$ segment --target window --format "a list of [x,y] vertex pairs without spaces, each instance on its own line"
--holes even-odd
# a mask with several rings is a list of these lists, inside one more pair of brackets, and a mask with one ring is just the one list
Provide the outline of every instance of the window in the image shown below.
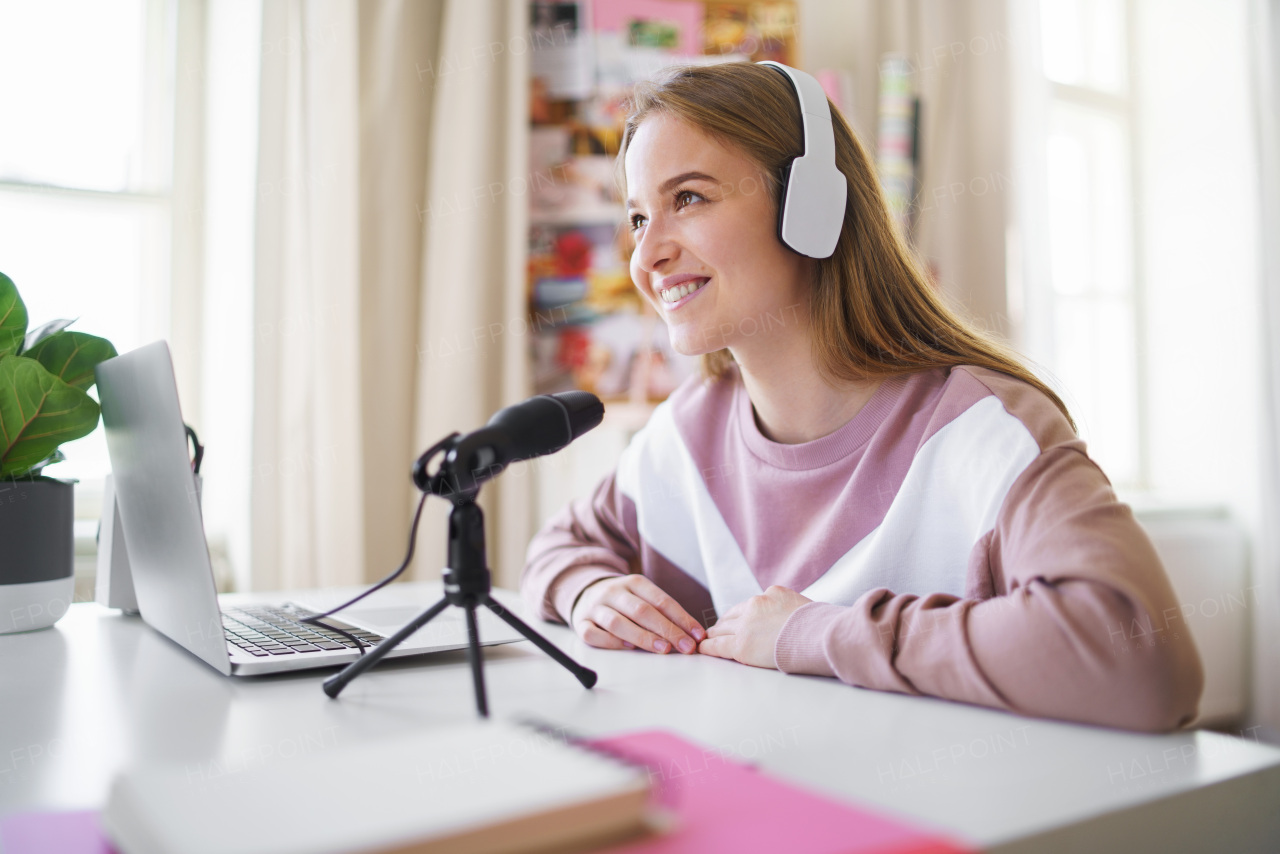
[[[107,337],[122,352],[166,334],[168,327],[176,4],[165,0],[117,0],[109,5],[87,0],[35,3],[0,1],[0,115],[5,116],[0,158],[0,268],[15,281],[26,304],[32,326],[56,318],[78,318],[74,329]],[[63,447],[69,459],[49,473],[81,479],[78,516],[97,516],[100,481],[110,468],[103,433],[99,431]]]
[[1064,389],[1090,451],[1118,486],[1145,487],[1148,479],[1140,438],[1142,434],[1141,289],[1135,260],[1134,115],[1129,76],[1129,13],[1127,0],[1040,0],[1040,16],[1043,136],[1044,214],[1047,220],[1047,268],[1043,272],[1046,294],[1040,301],[1051,322],[1041,329],[1047,340],[1039,346]]
[[1010,303],[1019,347],[1046,368],[1076,416],[1091,451],[1126,501],[1185,508],[1219,502],[1245,519],[1257,518],[1260,379],[1258,153],[1248,45],[1255,23],[1248,0],[1039,0],[1007,3],[1013,32],[1013,154],[1018,177],[1009,243]]

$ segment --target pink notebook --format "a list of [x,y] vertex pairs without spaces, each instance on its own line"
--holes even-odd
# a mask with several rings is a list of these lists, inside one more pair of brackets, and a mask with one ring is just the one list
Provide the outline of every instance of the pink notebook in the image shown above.
[[106,839],[99,824],[97,811],[76,811],[15,814],[0,820],[0,853],[9,854],[117,854],[115,849]]
[[[954,854],[972,850],[925,830],[868,812],[768,777],[749,766],[725,760],[717,750],[698,745],[666,731],[648,731],[588,742],[591,746],[649,767],[657,804],[674,813],[676,825],[668,832],[605,850],[607,854],[756,854],[862,854]],[[0,820],[0,852],[10,854],[117,854],[101,832],[96,811],[17,814]]]
[[701,746],[666,731],[648,731],[588,742],[595,748],[649,767],[657,804],[676,814],[676,825],[670,832],[607,849],[607,854],[706,854],[723,851],[738,854],[852,854],[863,852],[878,854],[948,854],[975,850],[942,838],[935,833],[875,814],[771,778],[747,765],[725,760],[721,752]]

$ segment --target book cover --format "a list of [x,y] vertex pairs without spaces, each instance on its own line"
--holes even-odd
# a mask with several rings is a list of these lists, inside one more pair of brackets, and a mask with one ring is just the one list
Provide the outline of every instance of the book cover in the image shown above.
[[752,767],[726,758],[722,751],[686,740],[670,731],[647,731],[587,742],[593,747],[648,768],[656,804],[674,815],[670,830],[607,849],[608,854],[683,854],[728,851],[738,854],[880,854],[956,854],[974,850],[938,835],[936,831],[892,819],[779,780]]

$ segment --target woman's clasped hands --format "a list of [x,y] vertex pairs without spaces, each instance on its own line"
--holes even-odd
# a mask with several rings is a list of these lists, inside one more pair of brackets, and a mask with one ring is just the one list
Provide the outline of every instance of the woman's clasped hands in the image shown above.
[[794,611],[811,600],[799,593],[777,585],[736,605],[707,630],[673,598],[646,577],[635,573],[594,582],[582,591],[572,609],[571,624],[576,633],[592,646],[608,649],[640,649],[663,654],[673,651],[689,654],[697,652],[764,668],[775,668],[774,647],[783,626]]

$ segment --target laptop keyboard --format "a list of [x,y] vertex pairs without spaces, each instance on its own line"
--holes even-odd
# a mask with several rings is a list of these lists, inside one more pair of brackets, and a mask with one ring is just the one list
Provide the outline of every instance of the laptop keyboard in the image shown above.
[[[286,608],[270,606],[250,606],[241,608],[229,608],[222,611],[224,632],[231,652],[238,648],[256,657],[314,653],[358,647],[343,635],[319,625],[300,623],[300,619],[310,617],[317,613],[293,606]],[[345,624],[327,617],[328,622],[341,628],[370,647],[383,640],[383,636]]]

